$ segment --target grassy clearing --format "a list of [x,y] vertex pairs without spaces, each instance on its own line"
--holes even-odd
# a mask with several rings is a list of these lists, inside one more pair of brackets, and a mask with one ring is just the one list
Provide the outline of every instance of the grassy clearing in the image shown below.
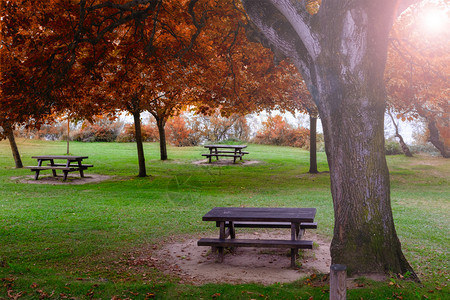
[[[307,175],[309,153],[296,148],[250,145],[248,159],[262,161],[255,165],[218,167],[191,164],[205,151],[202,147],[169,148],[170,161],[159,161],[158,144],[144,144],[149,178],[136,178],[138,171],[135,145],[111,143],[71,143],[71,154],[89,155],[88,161],[96,166],[87,172],[115,176],[110,181],[84,185],[41,185],[17,183],[10,177],[32,175],[28,169],[15,170],[8,142],[2,141],[0,146],[0,298],[23,292],[22,298],[95,298],[110,299],[113,295],[122,298],[142,299],[153,297],[167,299],[196,299],[200,298],[243,299],[265,298],[274,299],[328,299],[327,287],[319,284],[315,287],[307,285],[303,279],[291,284],[265,286],[257,285],[224,285],[210,284],[198,287],[180,283],[178,278],[165,276],[154,268],[130,265],[127,258],[142,251],[151,252],[154,246],[178,234],[194,234],[213,230],[210,223],[201,221],[201,216],[214,206],[283,206],[318,207],[319,234],[331,237],[333,224],[333,212],[326,159],[323,153],[318,154],[320,175]],[[420,298],[424,295],[432,299],[445,299],[449,277],[449,183],[450,163],[445,159],[421,156],[410,158],[395,156],[387,158],[391,172],[392,204],[396,226],[406,256],[423,281],[423,286],[404,282],[383,283],[365,282],[364,287],[349,292],[349,299]],[[19,147],[25,165],[33,165],[32,154],[65,154],[65,142],[19,140]]]

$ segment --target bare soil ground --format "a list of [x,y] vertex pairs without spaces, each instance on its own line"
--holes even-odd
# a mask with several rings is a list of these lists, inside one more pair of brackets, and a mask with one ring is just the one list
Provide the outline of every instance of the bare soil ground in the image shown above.
[[[217,254],[211,252],[211,247],[200,247],[196,245],[200,236],[195,238],[189,237],[184,238],[176,237],[173,242],[168,242],[152,254],[153,259],[158,261],[157,267],[167,274],[179,276],[185,282],[196,284],[215,283],[251,283],[270,284],[291,282],[312,274],[329,273],[331,261],[330,254],[330,242],[310,231],[303,238],[314,241],[314,249],[300,251],[301,257],[297,260],[299,267],[295,269],[290,268],[290,249],[239,248],[233,253],[226,252],[223,263],[216,263]],[[237,238],[268,239],[290,239],[290,230],[249,230],[242,229],[237,234]]]
[[249,165],[261,163],[261,161],[251,160],[241,160],[243,161],[237,160],[235,164],[232,159],[220,158],[222,159],[217,160],[213,159],[211,163],[206,159],[195,161],[194,160],[193,164],[200,165],[205,165],[222,166],[237,165],[235,166],[244,165]]
[[13,177],[10,179],[19,183],[40,184],[63,185],[79,185],[84,184],[101,182],[112,178],[111,176],[94,174],[87,174],[84,178],[80,177],[79,173],[75,173],[71,174],[69,173],[67,180],[63,182],[63,177],[62,175],[55,177],[53,177],[50,172],[50,175],[46,174],[39,175],[38,181],[34,179],[34,175],[30,175],[17,177]]

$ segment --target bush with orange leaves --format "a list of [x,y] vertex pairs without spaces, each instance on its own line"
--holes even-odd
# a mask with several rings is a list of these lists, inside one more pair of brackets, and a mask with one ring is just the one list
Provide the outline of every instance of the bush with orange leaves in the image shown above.
[[309,137],[310,133],[309,129],[299,126],[295,127],[290,124],[280,115],[270,116],[267,121],[263,122],[263,127],[256,135],[252,142],[260,144],[274,145],[285,146],[290,146],[304,148],[302,147],[309,148]]

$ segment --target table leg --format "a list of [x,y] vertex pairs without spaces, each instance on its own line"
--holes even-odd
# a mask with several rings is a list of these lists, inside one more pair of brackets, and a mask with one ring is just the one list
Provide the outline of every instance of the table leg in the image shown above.
[[242,151],[243,150],[239,149],[237,151],[240,156],[240,160],[242,161],[243,159],[242,158],[243,154],[242,156]]
[[[223,240],[224,238],[225,240],[225,221],[220,221],[220,226],[219,239]],[[221,263],[223,262],[224,252],[224,247],[218,247],[218,262]]]
[[216,160],[219,160],[218,152],[218,148],[215,148]]
[[209,163],[213,162],[212,161],[212,159],[213,149],[211,148],[209,148],[210,154],[208,158],[209,158]]
[[[55,177],[57,176],[56,171],[57,170],[52,170],[52,174],[54,178]],[[50,165],[53,166],[54,166],[54,160],[52,159],[50,159]]]
[[80,177],[84,177],[84,172],[82,166],[81,160],[77,160],[80,174]]
[[[38,175],[39,177],[40,170],[36,170],[35,173],[35,180],[38,180]],[[38,159],[38,166],[42,166],[42,160]]]
[[234,222],[232,221],[230,221],[230,229],[229,227],[230,233],[230,237],[231,239],[235,239],[235,231]]
[[[296,240],[298,235],[297,234],[297,233],[299,229],[299,223],[293,223],[292,221],[291,226],[291,240]],[[296,260],[298,253],[298,249],[294,248],[291,248],[291,267],[294,268],[296,267]]]

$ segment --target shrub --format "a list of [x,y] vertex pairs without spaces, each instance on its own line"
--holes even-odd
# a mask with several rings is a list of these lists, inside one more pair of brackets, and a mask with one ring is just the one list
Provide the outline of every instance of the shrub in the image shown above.
[[31,139],[53,140],[57,140],[66,139],[67,135],[67,123],[63,121],[64,122],[58,123],[44,124],[38,129],[40,130],[34,129],[29,129],[24,126],[19,127],[15,132],[15,136]]
[[263,128],[258,132],[253,140],[254,143],[285,146],[302,147],[309,147],[309,136],[310,132],[307,128],[299,127],[295,128],[286,121],[282,116],[277,115],[273,117],[271,115],[263,124]]
[[247,123],[245,116],[234,114],[229,117],[225,117],[221,116],[219,111],[217,111],[212,115],[207,116],[205,115],[199,115],[198,120],[201,125],[196,128],[200,131],[204,141],[214,142],[218,142],[226,140],[239,140],[244,141],[249,139],[250,129]]
[[81,129],[75,132],[73,136],[73,140],[85,142],[112,142],[116,140],[122,128],[122,124],[118,122],[114,122],[108,119],[98,119],[93,123],[86,121],[82,123]]
[[388,155],[394,155],[403,154],[400,144],[394,139],[396,138],[390,138],[386,140],[385,141],[385,154]]
[[178,147],[189,146],[194,146],[198,144],[196,139],[190,137],[194,137],[192,130],[187,128],[185,119],[181,116],[174,116],[168,120],[165,127],[166,131],[166,137],[169,143],[173,145]]
[[[151,123],[146,125],[141,125],[141,130],[143,142],[154,142],[159,141],[159,135],[158,130],[155,124]],[[135,128],[134,124],[126,124],[123,129],[120,133],[116,140],[118,142],[134,142],[136,141],[135,136]]]
[[413,154],[424,153],[433,156],[440,156],[440,152],[437,150],[435,146],[434,146],[430,143],[424,143],[426,144],[414,145],[410,146],[410,150]]

